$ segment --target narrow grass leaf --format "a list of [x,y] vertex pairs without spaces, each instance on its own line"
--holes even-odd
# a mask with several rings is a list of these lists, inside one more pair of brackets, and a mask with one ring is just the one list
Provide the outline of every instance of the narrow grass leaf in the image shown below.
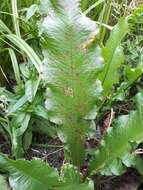
[[13,34],[9,35],[5,35],[7,38],[8,39],[20,49],[25,52],[28,57],[33,64],[36,68],[40,75],[40,66],[42,66],[42,63],[40,59],[31,47],[22,39]]
[[87,9],[84,13],[86,15],[92,10],[102,3],[106,1],[104,0],[99,0],[96,2]]
[[10,34],[12,33],[10,30],[0,18],[0,32],[6,32]]
[[17,0],[11,0],[12,10],[13,17],[13,21],[15,32],[18,37],[21,37],[19,25],[19,19],[17,5]]
[[21,81],[19,68],[16,56],[14,50],[11,48],[9,48],[9,52],[11,59],[14,72],[16,81],[18,82],[16,83],[20,86],[22,86],[22,81]]

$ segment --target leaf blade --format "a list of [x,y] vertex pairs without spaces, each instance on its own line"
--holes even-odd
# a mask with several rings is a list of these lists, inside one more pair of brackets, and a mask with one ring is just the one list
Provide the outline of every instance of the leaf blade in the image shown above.
[[[136,98],[137,100],[137,109],[136,111],[132,111],[129,115],[121,116],[117,121],[115,125],[109,130],[107,135],[103,141],[101,142],[101,146],[99,150],[95,152],[95,153],[91,161],[89,166],[91,175],[97,172],[100,172],[107,168],[109,169],[114,165],[112,165],[115,160],[120,160],[122,163],[122,159],[131,149],[130,142],[142,142],[143,140],[143,113],[142,115],[143,106],[139,103],[142,101],[142,97],[143,97],[141,93],[139,93]],[[110,174],[113,174],[110,170]]]
[[[110,77],[111,75],[116,73],[117,75],[118,69],[123,61],[123,54],[122,56],[120,52],[120,59],[117,58],[118,54],[117,52],[119,52],[119,48],[121,41],[126,34],[128,30],[128,22],[126,18],[121,18],[118,23],[114,28],[112,31],[110,36],[103,51],[104,51],[105,66],[103,71],[100,76],[101,81],[102,79],[102,84],[104,89],[104,93],[105,95],[109,94],[110,91],[114,83],[115,84],[118,80],[118,75],[116,76],[115,74],[114,79],[110,80]],[[109,80],[110,81],[110,85],[109,82]],[[106,84],[107,83],[109,84]]]

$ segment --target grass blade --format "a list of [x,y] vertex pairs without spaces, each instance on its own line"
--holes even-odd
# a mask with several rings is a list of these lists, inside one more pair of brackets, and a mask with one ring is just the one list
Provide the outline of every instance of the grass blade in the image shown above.
[[2,74],[8,83],[9,83],[9,81],[1,66],[0,65],[0,70]]
[[7,38],[8,39],[14,44],[21,50],[24,51],[30,60],[36,68],[39,74],[42,72],[40,72],[40,68],[42,64],[42,63],[40,59],[34,51],[24,40],[13,34],[9,34],[11,35],[5,35]]
[[9,29],[0,18],[0,32],[6,32],[10,34],[12,33]]
[[18,64],[17,59],[15,53],[13,49],[9,48],[9,53],[11,58],[12,64],[14,71],[15,77],[18,85],[21,86],[22,84],[22,82],[20,78],[20,73]]
[[92,10],[99,5],[105,1],[106,0],[100,0],[96,2],[87,9],[84,13],[86,15]]
[[19,23],[19,19],[17,5],[17,0],[11,0],[12,10],[13,17],[13,21],[15,32],[18,37],[21,37],[20,32]]

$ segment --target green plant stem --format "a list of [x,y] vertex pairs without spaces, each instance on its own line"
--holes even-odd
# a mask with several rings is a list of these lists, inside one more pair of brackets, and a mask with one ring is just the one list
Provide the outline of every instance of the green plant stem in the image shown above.
[[101,23],[97,21],[94,22],[99,25],[104,27],[109,30],[112,31],[113,27],[109,25],[102,23]]
[[99,5],[105,1],[106,0],[100,0],[96,2],[85,11],[84,14],[86,15],[92,10]]
[[38,144],[36,143],[32,145],[44,148],[63,148],[63,145],[54,145],[42,144]]
[[9,15],[10,16],[14,16],[12,14],[4,11],[0,11],[0,14]]
[[103,14],[100,23],[101,21],[101,24],[99,36],[100,44],[103,45],[106,32],[106,29],[103,25],[102,27],[102,23],[106,24],[107,26],[108,24],[111,12],[112,4],[112,0],[106,0],[105,4],[104,5],[102,14]]
[[6,79],[7,83],[9,83],[10,84],[8,79],[1,66],[0,65],[0,70],[5,79]]

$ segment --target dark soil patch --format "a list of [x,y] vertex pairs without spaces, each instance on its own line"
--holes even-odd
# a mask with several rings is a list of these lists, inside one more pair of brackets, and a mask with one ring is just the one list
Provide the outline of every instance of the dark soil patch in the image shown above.
[[4,153],[5,154],[11,155],[11,151],[10,146],[0,132],[0,152]]
[[64,153],[63,146],[61,142],[58,138],[52,139],[44,135],[35,134],[34,137],[32,146],[30,147],[26,153],[26,159],[30,160],[35,157],[37,158],[41,158],[44,161],[48,162],[49,164],[50,165],[58,169],[60,169],[63,163],[64,159]]
[[95,176],[94,178],[96,189],[97,190],[143,190],[142,181],[142,176],[139,175],[135,170],[131,169],[129,169],[126,173],[121,176],[117,176],[105,177]]
[[121,101],[117,102],[116,105],[113,106],[113,109],[115,113],[115,117],[119,117],[121,115],[125,115],[129,114],[130,110],[133,110],[134,108],[134,104],[132,100],[128,100],[128,102],[124,102],[123,100],[123,102]]

